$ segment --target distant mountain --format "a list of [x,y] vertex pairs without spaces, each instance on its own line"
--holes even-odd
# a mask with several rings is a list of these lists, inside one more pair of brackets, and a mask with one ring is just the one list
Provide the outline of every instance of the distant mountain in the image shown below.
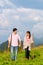
[[43,38],[40,39],[34,38],[35,45],[43,45]]
[[[0,51],[4,51],[8,49],[8,41],[4,42],[1,44],[0,45]],[[23,49],[23,41],[21,41],[22,44],[21,45]],[[19,43],[19,42],[18,41],[18,43]]]
[[[8,48],[8,41],[6,41],[1,44],[0,45],[0,50],[3,51],[7,50]],[[35,39],[34,42],[35,40],[34,46],[36,46],[43,45],[43,39],[41,40]],[[21,45],[23,49],[23,41],[21,41],[22,45]],[[40,42],[40,43],[39,44],[39,42]],[[32,46],[33,48],[33,45]]]
[[8,41],[5,41],[7,42],[2,42],[4,43],[0,44],[0,50],[2,51],[7,50],[8,46]]

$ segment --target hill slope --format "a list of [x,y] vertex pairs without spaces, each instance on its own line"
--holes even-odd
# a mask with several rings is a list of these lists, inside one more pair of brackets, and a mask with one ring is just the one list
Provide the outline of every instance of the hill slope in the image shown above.
[[18,55],[17,60],[16,61],[12,61],[10,58],[10,53],[11,52],[7,51],[3,53],[0,52],[0,65],[43,65],[43,46],[38,46],[40,47],[37,47],[33,49],[32,48],[31,54],[32,58],[35,54],[35,58],[31,59],[30,57],[30,60],[25,59],[24,55],[25,57],[25,55],[24,51],[19,52]]
[[5,43],[4,41],[1,45],[0,43],[0,50],[3,51],[7,50],[8,46],[8,41],[6,41]]
[[[0,45],[0,51],[4,51],[8,49],[8,41],[6,41],[1,44]],[[23,41],[21,41],[22,44],[21,45],[23,48]],[[18,43],[19,43],[19,42],[18,41]]]

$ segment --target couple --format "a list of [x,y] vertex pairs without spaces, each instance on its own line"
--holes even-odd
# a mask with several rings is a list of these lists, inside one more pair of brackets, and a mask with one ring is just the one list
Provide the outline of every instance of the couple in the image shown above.
[[[19,46],[21,46],[21,41],[20,37],[17,32],[17,28],[14,28],[12,34],[9,36],[8,41],[8,47],[9,49],[11,44],[11,58],[12,60],[16,60],[18,51],[18,40],[20,42]],[[23,49],[25,49],[25,55],[26,53],[25,57],[28,59],[29,59],[31,47],[31,43],[33,43],[33,39],[32,39],[30,31],[27,31],[25,36],[23,45]]]

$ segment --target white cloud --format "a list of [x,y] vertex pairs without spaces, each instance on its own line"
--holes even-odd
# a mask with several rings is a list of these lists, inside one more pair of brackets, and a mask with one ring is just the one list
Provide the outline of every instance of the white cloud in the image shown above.
[[4,2],[1,0],[0,1],[0,6],[3,7],[4,6]]
[[[17,24],[15,24],[16,21],[19,23],[17,25],[19,25],[20,22],[22,22],[23,25],[23,22],[25,22],[25,21],[27,22],[28,19],[28,23],[29,21],[38,23],[43,21],[43,10],[35,10],[35,9],[30,9],[30,8],[18,8],[16,7],[16,8],[13,8],[11,9],[11,8],[9,8],[8,9],[6,8],[6,9],[2,9],[2,13],[0,14],[0,26],[6,27],[6,26],[9,27],[11,25],[14,26],[14,23],[15,25]],[[10,1],[6,0],[7,3],[9,2],[12,7],[12,3]],[[22,22],[22,21],[24,21]],[[12,20],[12,21],[11,20]],[[13,22],[14,21],[14,22]],[[12,23],[12,24],[11,24]],[[19,27],[20,27],[20,26]],[[37,27],[37,26],[36,26]]]
[[1,26],[5,27],[9,26],[9,23],[6,19],[4,23],[3,21],[1,24]]
[[[22,8],[24,7],[20,8],[16,8],[18,7],[14,5],[16,4],[14,4],[8,0],[0,0],[0,2],[2,2],[0,5],[5,5],[6,4],[10,6],[11,7],[12,5],[12,9],[10,8],[8,8],[2,9],[2,13],[0,15],[1,20],[0,23],[1,21],[0,25],[2,25],[6,26],[7,23],[7,26],[11,24],[11,23],[10,19],[14,20],[15,22],[15,20],[20,22],[21,21],[25,21],[29,20],[27,21],[31,20],[33,23],[33,21],[36,22],[42,22],[43,20],[43,10],[38,10],[27,8]],[[15,8],[14,9],[14,7],[15,7]],[[20,19],[20,20],[19,21],[19,19]],[[3,24],[3,22],[4,22],[4,23]]]
[[[42,30],[43,30],[43,10],[38,10],[38,9],[30,9],[30,8],[24,8],[22,7],[22,8],[17,8],[17,6],[15,6],[16,5],[11,2],[9,0],[0,0],[0,5],[1,7],[6,7],[6,8],[2,8],[2,12],[0,13],[0,25],[1,27],[5,27],[6,28],[9,27],[11,25],[13,27],[14,25],[20,28],[21,30],[23,29],[23,31],[26,29],[26,30],[31,27],[28,27],[29,23],[31,23],[32,24],[32,22],[34,23],[35,22],[37,23],[35,25],[33,24],[34,26],[33,26],[33,29],[32,29],[33,33],[34,33],[35,37],[37,36],[37,38],[41,38],[42,37]],[[25,24],[24,24],[24,28],[23,25],[19,24],[22,23],[23,24],[23,22],[28,22],[27,27],[25,28]],[[7,33],[4,29],[3,31],[0,31],[4,33],[0,33],[0,34]],[[5,5],[11,6],[7,8]],[[31,22],[29,22],[30,20]],[[23,28],[21,29],[21,28]],[[0,8],[1,9],[1,8]]]
[[31,11],[31,9],[27,8],[17,8],[17,11],[23,13],[27,13]]
[[20,17],[17,15],[15,15],[11,17],[14,18],[12,19],[19,20]]
[[26,8],[17,8],[17,12],[21,14],[21,17],[23,21],[26,20],[32,20],[36,22],[43,21],[43,10],[32,9]]
[[31,15],[27,17],[31,19],[34,21],[39,22],[43,20],[43,16],[42,18],[39,14],[38,16],[37,13],[35,15]]
[[[7,33],[9,31],[5,30],[0,30],[0,35],[2,35]],[[2,34],[2,33],[3,33],[4,34]]]
[[9,22],[7,16],[3,13],[1,14],[0,15],[0,25],[1,27],[5,27],[9,26]]
[[37,24],[33,26],[32,32],[33,32],[35,37],[39,39],[43,37],[43,22],[41,23],[37,23]]
[[9,22],[7,21],[3,22],[0,22],[0,26],[2,27],[6,27],[9,26]]
[[0,0],[0,6],[2,7],[6,7],[6,5],[10,7],[15,8],[16,7],[15,4],[14,5],[11,1],[7,0]]

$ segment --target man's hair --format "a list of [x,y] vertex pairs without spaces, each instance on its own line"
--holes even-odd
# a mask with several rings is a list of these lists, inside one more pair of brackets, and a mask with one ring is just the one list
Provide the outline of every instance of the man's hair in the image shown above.
[[31,34],[30,31],[25,32],[29,34],[29,38],[31,38]]
[[17,28],[13,28],[13,32],[18,30],[17,29]]

